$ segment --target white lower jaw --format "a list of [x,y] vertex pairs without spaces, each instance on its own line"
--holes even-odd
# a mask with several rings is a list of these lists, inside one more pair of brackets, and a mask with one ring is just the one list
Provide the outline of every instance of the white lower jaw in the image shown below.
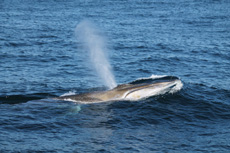
[[179,80],[177,80],[164,86],[160,86],[156,88],[157,87],[153,88],[150,88],[152,87],[141,89],[124,95],[126,96],[122,97],[125,99],[123,100],[138,100],[146,98],[153,96],[160,95],[167,93],[174,93],[180,90],[183,86],[182,82]]

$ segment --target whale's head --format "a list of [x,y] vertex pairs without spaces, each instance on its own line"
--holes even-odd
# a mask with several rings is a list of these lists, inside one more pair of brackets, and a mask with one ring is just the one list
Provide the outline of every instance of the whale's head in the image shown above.
[[140,100],[140,99],[158,95],[168,93],[172,93],[176,92],[181,89],[183,85],[181,81],[178,77],[170,76],[165,76],[163,77],[155,78],[139,79],[130,83],[117,86],[114,90],[120,91],[124,91],[123,97],[122,98],[126,100]]

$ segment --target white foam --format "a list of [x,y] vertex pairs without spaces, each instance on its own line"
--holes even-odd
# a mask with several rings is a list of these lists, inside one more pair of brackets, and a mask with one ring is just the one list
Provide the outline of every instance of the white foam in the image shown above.
[[76,94],[76,91],[70,91],[66,93],[65,93],[59,97],[67,96],[74,95]]
[[149,78],[154,79],[161,78],[166,76],[168,75],[156,75],[152,74]]
[[176,83],[176,86],[171,89],[169,93],[175,93],[181,90],[183,86],[183,82],[182,84],[181,80],[178,80],[174,83]]
[[149,77],[138,78],[137,80],[141,80],[154,79],[161,78],[166,76],[168,75],[155,75],[153,74]]

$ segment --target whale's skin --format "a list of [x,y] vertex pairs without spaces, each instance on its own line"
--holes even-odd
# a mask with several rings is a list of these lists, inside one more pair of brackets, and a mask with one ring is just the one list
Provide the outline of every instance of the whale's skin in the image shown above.
[[99,91],[88,93],[79,94],[66,96],[62,96],[54,99],[72,101],[82,103],[95,103],[113,101],[119,101],[124,100],[135,101],[154,96],[167,93],[173,93],[181,89],[183,85],[180,79],[176,77],[172,76],[165,76],[160,78],[154,79],[150,78],[137,80],[130,83],[118,85],[118,86],[110,90],[103,91]]

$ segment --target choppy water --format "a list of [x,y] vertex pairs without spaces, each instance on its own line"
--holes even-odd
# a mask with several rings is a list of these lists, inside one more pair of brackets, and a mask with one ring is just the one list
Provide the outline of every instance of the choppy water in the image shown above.
[[[31,1],[13,0],[8,1],[0,0],[0,7],[0,152],[226,152],[230,150],[230,74],[229,70],[230,60],[230,2],[226,0],[182,0],[174,1],[168,0],[156,1],[120,0],[114,1],[88,0],[72,1]],[[86,105],[81,105],[70,102],[59,102],[48,98],[58,96],[71,92],[80,93],[104,89],[103,82],[99,80],[82,51],[81,43],[76,40],[74,32],[77,25],[84,19],[90,20],[97,25],[107,38],[110,61],[117,84],[129,82],[138,78],[147,77],[153,75],[171,75],[180,77],[184,85],[183,89],[178,93],[154,97],[136,102],[115,102]]]

